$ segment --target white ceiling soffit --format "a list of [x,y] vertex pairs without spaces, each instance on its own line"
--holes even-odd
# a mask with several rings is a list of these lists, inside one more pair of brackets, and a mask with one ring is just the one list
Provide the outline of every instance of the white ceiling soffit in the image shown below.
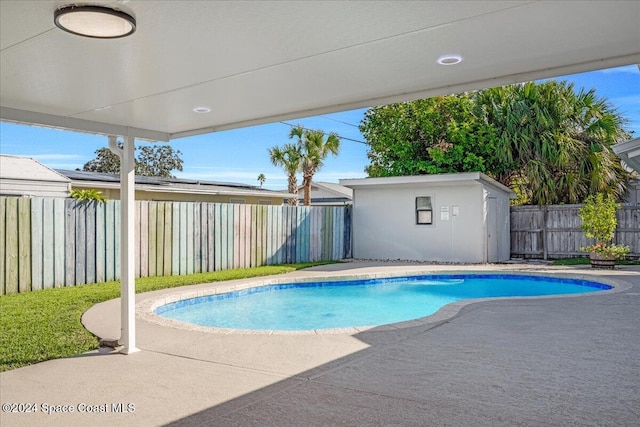
[[[640,1],[454,1],[298,2],[174,1],[96,1],[131,12],[137,19],[137,30],[130,38],[99,40],[74,36],[55,27],[52,12],[69,1],[0,1],[0,117],[5,120],[77,129],[98,133],[129,134],[138,138],[164,140],[196,134],[439,95],[640,62]],[[464,59],[459,65],[441,66],[436,60],[444,54],[460,54]],[[210,113],[194,113],[193,108],[203,106],[210,108]]]

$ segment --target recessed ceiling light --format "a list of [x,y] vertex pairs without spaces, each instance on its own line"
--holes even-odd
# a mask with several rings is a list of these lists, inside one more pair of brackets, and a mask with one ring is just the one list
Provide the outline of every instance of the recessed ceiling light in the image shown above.
[[193,111],[197,113],[207,113],[211,112],[211,108],[204,106],[198,106],[193,108]]
[[463,60],[462,56],[455,54],[450,54],[448,55],[444,55],[439,57],[437,61],[439,64],[444,65],[454,65],[459,63]]
[[59,9],[54,12],[54,24],[63,30],[73,34],[93,38],[98,38],[107,39],[125,37],[136,31],[136,20],[130,15],[121,11],[102,6],[79,6],[71,5]]

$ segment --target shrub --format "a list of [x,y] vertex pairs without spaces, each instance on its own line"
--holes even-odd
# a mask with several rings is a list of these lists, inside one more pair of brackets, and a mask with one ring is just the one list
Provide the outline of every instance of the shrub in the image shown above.
[[579,211],[579,215],[582,221],[582,229],[587,237],[596,239],[596,244],[589,246],[580,248],[581,251],[600,254],[617,259],[624,258],[629,252],[628,246],[614,244],[610,243],[613,239],[617,225],[616,211],[621,207],[616,201],[614,195],[606,195],[600,193],[596,195],[591,195],[585,200],[584,205]]
[[106,198],[102,194],[101,192],[95,189],[72,189],[70,196],[75,199],[82,201],[97,201],[102,203],[106,202]]

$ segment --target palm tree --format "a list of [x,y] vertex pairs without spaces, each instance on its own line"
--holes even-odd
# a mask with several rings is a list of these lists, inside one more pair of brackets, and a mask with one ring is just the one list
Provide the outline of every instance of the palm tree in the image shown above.
[[266,180],[266,176],[262,173],[260,173],[257,178],[257,179],[260,184],[260,186],[261,188]]
[[273,147],[269,149],[270,161],[275,166],[282,166],[287,174],[288,176],[288,192],[297,196],[295,197],[289,198],[288,203],[291,206],[298,206],[298,199],[297,197],[298,191],[297,178],[296,173],[300,170],[301,166],[302,156],[298,146],[294,144],[287,144],[282,147]]
[[303,176],[304,200],[304,205],[309,207],[311,198],[311,185],[314,174],[322,168],[324,160],[329,154],[337,155],[339,151],[340,143],[338,135],[332,132],[325,137],[325,133],[321,130],[311,130],[305,129],[300,126],[292,127],[289,138],[297,137],[297,145],[301,154],[301,168]]
[[619,198],[623,196],[630,176],[622,167],[610,146],[630,137],[622,128],[623,118],[602,99],[597,98],[593,90],[575,92],[573,85],[566,82],[549,81],[544,83],[527,83],[489,89],[476,93],[476,114],[498,130],[498,155],[503,164],[508,165],[507,172],[497,178],[504,184],[513,188],[525,204],[539,204],[578,203],[588,195],[600,192],[612,194]]

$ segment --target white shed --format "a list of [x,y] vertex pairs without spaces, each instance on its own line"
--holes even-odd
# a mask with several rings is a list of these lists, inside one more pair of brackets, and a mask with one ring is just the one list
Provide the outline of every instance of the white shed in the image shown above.
[[0,155],[0,195],[5,196],[50,197],[69,197],[71,186],[71,182],[68,178],[45,166],[31,158],[7,155]]
[[394,259],[424,261],[481,263],[507,261],[510,257],[510,219],[509,200],[515,197],[515,192],[480,172],[468,173],[340,180],[340,184],[354,189],[353,220],[353,257],[363,259]]

